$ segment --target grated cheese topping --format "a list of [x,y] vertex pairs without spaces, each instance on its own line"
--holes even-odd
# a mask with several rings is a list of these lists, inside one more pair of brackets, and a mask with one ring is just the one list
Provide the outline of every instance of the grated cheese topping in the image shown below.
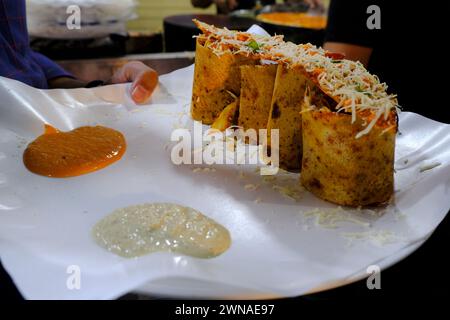
[[352,223],[357,224],[363,227],[370,227],[371,223],[365,219],[364,220],[357,217],[349,211],[344,210],[343,208],[339,206],[340,207],[329,209],[316,208],[314,209],[303,213],[304,218],[314,218],[316,226],[333,229],[339,227],[341,223]]
[[442,164],[439,162],[432,162],[434,163],[427,164],[420,167],[419,170],[421,173],[435,168],[436,167],[440,166]]
[[209,48],[218,56],[228,53],[250,56],[266,61],[272,61],[293,68],[299,68],[326,94],[337,102],[336,111],[341,112],[351,113],[352,123],[356,122],[357,118],[361,119],[364,129],[357,133],[356,139],[368,134],[379,121],[388,123],[392,120],[391,115],[400,111],[396,95],[387,93],[388,86],[380,81],[378,77],[369,73],[361,63],[345,59],[339,54],[332,53],[308,43],[299,45],[283,41],[283,36],[278,35],[269,37],[215,27],[199,21],[193,20],[204,34],[197,36],[204,45]]
[[304,192],[304,188],[297,184],[298,185],[282,185],[274,184],[272,187],[273,190],[277,191],[283,196],[292,200],[296,201],[300,201]]
[[368,241],[374,245],[381,247],[386,245],[393,244],[400,241],[404,241],[404,237],[397,234],[389,230],[370,230],[372,231],[360,232],[349,232],[341,233],[341,237],[342,236],[350,241],[350,245],[355,240],[359,240]]
[[283,43],[283,36],[277,36],[269,37],[231,30],[224,28],[219,28],[199,21],[194,19],[194,21],[199,28],[204,33],[195,37],[198,38],[217,55],[220,56],[227,53],[238,54],[242,54],[247,56],[256,55],[255,58],[259,58],[258,53],[262,53],[270,47]]

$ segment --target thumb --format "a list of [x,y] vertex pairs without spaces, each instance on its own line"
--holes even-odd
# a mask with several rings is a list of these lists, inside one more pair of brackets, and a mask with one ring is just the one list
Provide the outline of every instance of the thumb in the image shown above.
[[133,100],[137,103],[144,103],[150,98],[158,83],[158,76],[157,72],[150,68],[139,73],[137,77],[135,78],[131,87],[131,96]]

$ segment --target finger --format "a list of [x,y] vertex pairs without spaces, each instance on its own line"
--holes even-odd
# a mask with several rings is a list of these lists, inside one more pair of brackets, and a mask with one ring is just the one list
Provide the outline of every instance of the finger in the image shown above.
[[122,67],[116,71],[111,79],[111,83],[118,83],[133,82],[130,93],[133,100],[137,103],[143,103],[147,101],[150,97],[154,90],[158,82],[158,76],[157,72],[143,63],[139,61],[133,61],[127,63]]
[[127,63],[120,68],[116,71],[111,79],[112,84],[113,83],[122,83],[134,81],[140,74],[143,70],[153,69],[151,69],[143,63],[139,61],[132,61]]
[[140,72],[136,78],[135,78],[131,87],[131,96],[133,100],[137,103],[144,103],[150,98],[158,83],[158,75],[155,70],[149,68],[146,70]]

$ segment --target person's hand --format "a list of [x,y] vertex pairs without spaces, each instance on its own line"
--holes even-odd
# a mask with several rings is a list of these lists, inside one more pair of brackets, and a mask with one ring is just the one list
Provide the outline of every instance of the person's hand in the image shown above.
[[158,73],[153,69],[149,67],[143,63],[139,61],[132,61],[127,63],[115,72],[110,81],[110,83],[116,84],[117,83],[133,82],[131,86],[130,94],[134,102],[139,103],[145,103],[150,98],[158,83]]
[[231,11],[237,7],[238,5],[238,0],[214,0],[214,2],[220,10],[222,12],[227,13]]

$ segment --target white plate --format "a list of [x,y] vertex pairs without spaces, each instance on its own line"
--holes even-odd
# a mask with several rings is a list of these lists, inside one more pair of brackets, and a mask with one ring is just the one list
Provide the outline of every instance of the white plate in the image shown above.
[[[272,185],[298,185],[298,174],[283,174],[275,183],[264,183],[253,166],[215,165],[216,172],[193,172],[194,166],[175,166],[170,160],[170,135],[175,127],[192,125],[188,113],[191,94],[193,68],[189,67],[161,77],[161,84],[148,105],[135,107],[126,94],[127,85],[117,85],[91,89],[59,90],[36,90],[16,81],[0,78],[0,258],[20,290],[28,298],[97,299],[114,298],[132,290],[160,295],[221,298],[249,298],[295,296],[344,284],[365,276],[368,265],[377,264],[383,268],[396,262],[417,248],[432,232],[444,217],[450,206],[450,127],[411,113],[403,113],[400,118],[400,134],[397,141],[395,202],[388,207],[384,215],[362,217],[353,211],[344,213],[370,222],[371,228],[344,221],[333,229],[316,226],[313,218],[306,219],[305,213],[315,208],[334,209],[334,205],[320,200],[305,191],[297,202],[280,194]],[[230,230],[233,241],[230,249],[218,258],[205,260],[168,253],[151,254],[137,259],[124,259],[108,252],[96,245],[90,235],[91,228],[97,221],[117,208],[151,201],[169,201],[193,207],[224,225]],[[120,130],[125,134],[128,144],[127,152],[122,160],[98,172],[69,179],[51,179],[32,174],[24,168],[21,159],[26,144],[42,133],[44,121],[65,131],[83,125],[100,124]],[[73,264],[81,270],[81,288],[72,290],[67,287],[68,269]],[[373,235],[382,232],[388,233],[387,243],[381,245]],[[342,234],[351,232],[362,237],[351,242]],[[261,185],[254,191],[245,190],[245,184]],[[423,172],[419,169],[440,162],[438,167]]]

